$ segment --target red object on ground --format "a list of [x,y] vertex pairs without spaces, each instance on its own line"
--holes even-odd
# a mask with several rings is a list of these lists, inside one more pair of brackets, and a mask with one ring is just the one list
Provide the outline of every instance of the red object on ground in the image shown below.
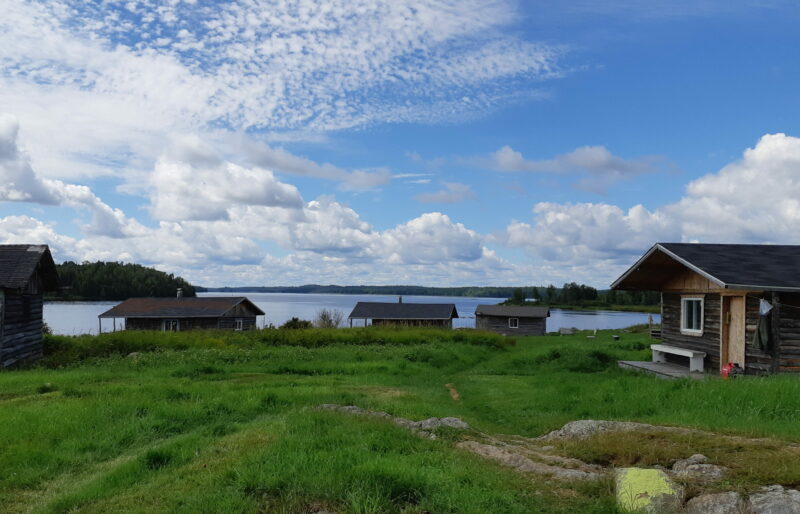
[[744,375],[744,370],[740,367],[738,363],[733,363],[729,362],[721,368],[721,375],[723,379],[736,378],[740,376]]

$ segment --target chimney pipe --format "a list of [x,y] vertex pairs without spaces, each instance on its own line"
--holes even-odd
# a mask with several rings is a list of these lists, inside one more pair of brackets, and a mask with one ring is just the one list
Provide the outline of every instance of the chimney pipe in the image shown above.
[[404,297],[400,296],[398,298],[398,303],[402,304],[403,302],[403,298]]
[[183,297],[183,292],[182,288],[178,288],[176,297],[180,298]]

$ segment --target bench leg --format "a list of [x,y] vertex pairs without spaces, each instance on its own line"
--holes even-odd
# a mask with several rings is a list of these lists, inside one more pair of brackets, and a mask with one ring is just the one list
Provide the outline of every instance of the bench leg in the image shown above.
[[690,372],[704,372],[703,363],[703,358],[698,356],[699,357],[690,357]]
[[667,362],[666,359],[664,352],[663,352],[656,350],[652,350],[652,361],[656,363],[663,363]]

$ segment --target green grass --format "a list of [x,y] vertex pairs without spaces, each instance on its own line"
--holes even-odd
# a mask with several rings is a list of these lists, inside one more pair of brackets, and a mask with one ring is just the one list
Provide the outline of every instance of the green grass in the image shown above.
[[[732,434],[800,440],[800,380],[790,376],[724,381],[665,381],[618,369],[616,359],[646,359],[647,336],[630,332],[615,343],[607,331],[588,341],[584,334],[511,340],[470,331],[352,330],[232,333],[116,333],[101,337],[49,338],[43,367],[0,373],[0,503],[10,512],[107,512],[111,511],[300,512],[322,508],[342,512],[614,512],[611,484],[555,486],[531,476],[522,476],[452,447],[459,434],[449,433],[434,441],[423,439],[385,421],[314,410],[321,403],[353,404],[417,420],[433,416],[457,416],[484,433],[537,436],[578,418],[615,419],[695,427]],[[729,485],[748,491],[759,483],[800,484],[800,459],[784,459],[782,466],[772,466],[777,446],[726,446],[711,438],[666,438],[656,444],[648,438],[612,439],[596,438],[579,445],[561,445],[564,452],[599,464],[666,464],[699,451],[736,469]],[[453,401],[445,384],[453,384],[462,400]]]

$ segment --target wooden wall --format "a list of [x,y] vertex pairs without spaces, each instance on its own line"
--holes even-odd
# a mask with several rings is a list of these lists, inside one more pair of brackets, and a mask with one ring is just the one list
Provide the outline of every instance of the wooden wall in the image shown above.
[[[704,295],[703,334],[699,336],[682,334],[680,330],[681,322],[681,294],[664,292],[662,296],[662,340],[664,344],[697,351],[701,351],[707,354],[704,363],[705,369],[713,371],[719,369],[720,349],[720,313],[721,303],[719,294],[709,293]],[[667,356],[671,361],[674,356]]]
[[800,372],[800,294],[780,293],[779,298],[780,304],[778,308],[779,312],[778,333],[778,350],[775,363],[777,370],[783,372]]
[[[256,316],[249,316],[247,317],[198,318],[167,318],[170,319],[179,319],[180,323],[180,331],[214,329],[235,330],[235,319],[242,319],[243,331],[256,327]],[[125,327],[128,330],[150,330],[161,331],[163,328],[163,318],[126,318]]]
[[2,326],[2,339],[0,339],[0,367],[7,367],[37,359],[42,356],[42,335],[43,321],[42,317],[43,303],[43,295],[39,293],[23,293],[11,290],[5,290],[3,297],[2,319],[0,319]]
[[385,319],[372,319],[372,326],[391,326],[414,327],[443,328],[452,328],[452,319],[442,320],[407,320]]
[[476,329],[487,330],[509,336],[537,336],[544,335],[546,330],[546,318],[518,317],[518,328],[509,328],[509,317],[505,316],[490,316],[481,314],[476,316]]

